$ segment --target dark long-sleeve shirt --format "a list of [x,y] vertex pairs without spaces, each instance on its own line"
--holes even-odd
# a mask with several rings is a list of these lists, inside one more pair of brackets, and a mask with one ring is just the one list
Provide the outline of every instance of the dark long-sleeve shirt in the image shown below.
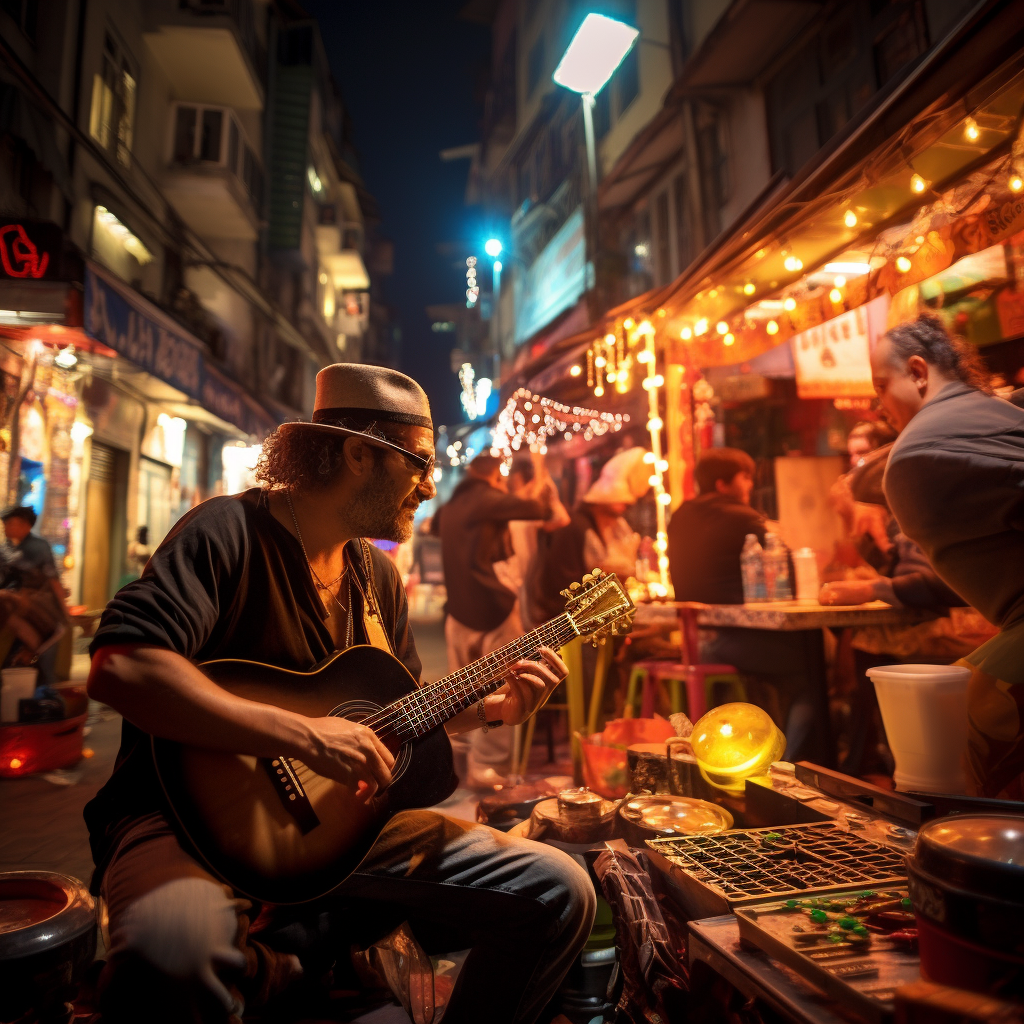
[[447,598],[447,612],[458,622],[470,629],[488,632],[498,627],[512,611],[518,596],[499,581],[493,569],[494,563],[510,556],[511,550],[507,537],[507,524],[513,520],[541,520],[550,517],[550,509],[539,501],[519,498],[494,487],[484,479],[469,476],[458,485],[449,500],[438,513]]
[[756,510],[732,497],[715,492],[701,495],[683,503],[673,515],[667,528],[670,571],[676,600],[704,602],[710,604],[742,604],[744,600],[740,556],[747,534],[754,534],[763,545],[765,538],[765,520]]
[[920,546],[940,578],[991,622],[1004,627],[1024,619],[1024,410],[957,383],[948,384],[922,408],[899,437],[889,457],[884,484],[888,502],[904,533]]

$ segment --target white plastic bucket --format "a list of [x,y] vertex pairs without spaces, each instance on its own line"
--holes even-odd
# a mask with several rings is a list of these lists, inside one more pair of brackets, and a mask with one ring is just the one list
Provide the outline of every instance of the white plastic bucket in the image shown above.
[[36,685],[38,669],[34,667],[14,667],[0,670],[0,722],[16,722],[18,718],[18,706],[20,700],[32,698]]
[[874,685],[889,745],[896,762],[894,781],[897,790],[923,792],[960,794],[966,792],[962,762],[966,747],[968,726],[967,687],[971,672],[967,667],[912,664],[876,667],[866,670]]

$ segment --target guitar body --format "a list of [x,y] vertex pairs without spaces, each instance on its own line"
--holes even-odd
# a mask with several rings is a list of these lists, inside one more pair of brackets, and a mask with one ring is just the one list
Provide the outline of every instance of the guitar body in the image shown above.
[[[306,902],[333,890],[358,866],[391,816],[401,809],[429,806],[447,798],[456,787],[451,748],[445,729],[437,728],[403,744],[378,727],[377,731],[396,754],[394,782],[369,802],[356,799],[354,788],[318,775],[296,759],[264,759],[197,748],[154,737],[153,755],[161,785],[183,837],[212,871],[235,890],[260,901],[281,904]],[[312,717],[339,716],[359,722],[418,689],[403,664],[385,651],[369,646],[359,646],[337,653],[307,673],[284,670],[253,662],[220,659],[200,666],[223,689],[241,697]]]

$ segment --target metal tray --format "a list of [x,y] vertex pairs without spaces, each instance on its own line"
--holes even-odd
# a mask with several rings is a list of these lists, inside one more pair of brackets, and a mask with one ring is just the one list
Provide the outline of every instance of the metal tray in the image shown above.
[[[920,979],[919,957],[917,953],[898,949],[881,937],[875,938],[866,952],[822,942],[811,947],[797,947],[790,938],[791,926],[801,918],[783,901],[772,901],[738,909],[735,914],[742,942],[754,945],[793,970],[857,1017],[874,1024],[886,1024],[893,1019],[895,989]],[[903,887],[870,890],[881,896],[905,897],[908,891]],[[849,896],[851,902],[864,893],[862,889],[831,894],[831,898]]]
[[663,874],[673,894],[691,918],[717,916],[754,903],[842,891],[905,884],[906,872],[904,854],[841,829],[831,821],[803,825],[726,831],[722,833],[647,840],[650,860]]

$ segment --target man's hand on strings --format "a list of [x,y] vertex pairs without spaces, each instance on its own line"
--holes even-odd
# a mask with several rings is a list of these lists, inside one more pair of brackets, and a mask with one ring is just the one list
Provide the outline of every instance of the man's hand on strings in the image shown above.
[[539,647],[536,654],[543,660],[522,660],[513,664],[505,675],[506,683],[498,693],[502,700],[494,709],[488,706],[488,718],[499,717],[508,726],[520,724],[526,720],[545,703],[553,691],[569,674],[565,664],[551,648]]

